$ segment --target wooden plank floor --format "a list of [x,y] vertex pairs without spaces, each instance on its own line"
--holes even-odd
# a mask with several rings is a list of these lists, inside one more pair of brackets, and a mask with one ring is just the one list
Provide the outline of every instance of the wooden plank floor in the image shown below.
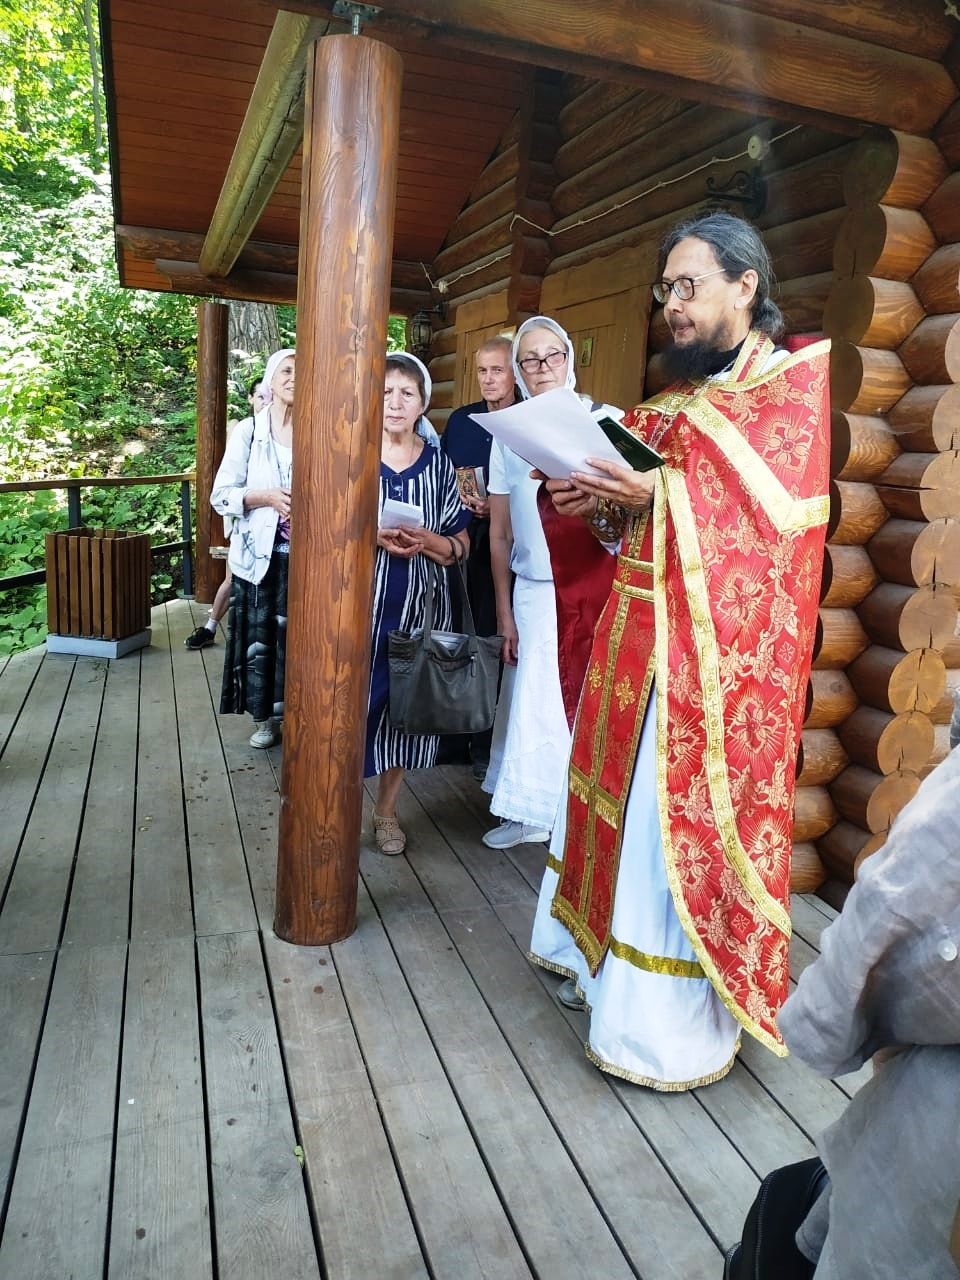
[[[216,715],[223,645],[193,654],[182,643],[203,612],[179,602],[154,610],[152,647],[112,663],[33,651],[10,658],[0,670],[0,1056],[0,1274],[13,1280],[365,1280],[641,1277],[645,1280],[719,1280],[722,1249],[735,1239],[761,1176],[772,1166],[810,1154],[812,1135],[838,1116],[861,1079],[826,1082],[748,1042],[728,1079],[692,1094],[657,1094],[604,1077],[583,1056],[584,1018],[561,1009],[552,996],[558,981],[524,958],[545,850],[531,845],[495,854],[479,842],[489,821],[484,798],[467,770],[449,767],[412,775],[401,799],[409,856],[388,860],[363,847],[358,931],[334,948],[293,948],[271,934],[280,752],[249,749],[247,718]],[[795,900],[794,971],[811,962],[833,911],[815,897]]]

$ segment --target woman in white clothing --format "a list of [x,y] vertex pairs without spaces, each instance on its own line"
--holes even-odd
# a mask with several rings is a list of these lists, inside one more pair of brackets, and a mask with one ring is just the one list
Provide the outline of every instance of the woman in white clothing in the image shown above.
[[269,358],[261,385],[265,407],[248,423],[241,424],[232,432],[211,493],[211,504],[221,515],[234,517],[228,562],[232,574],[231,623],[224,666],[220,712],[250,713],[256,725],[249,744],[262,749],[276,742],[283,710],[290,510],[295,352],[284,348]]
[[[570,735],[563,703],[558,666],[556,605],[550,557],[537,506],[538,481],[532,478],[530,465],[509,449],[494,443],[491,451],[489,480],[491,561],[497,604],[498,630],[504,637],[503,662],[514,670],[511,696],[501,698],[494,729],[490,763],[482,788],[492,795],[491,811],[502,822],[482,837],[491,848],[508,848],[520,843],[548,841],[564,790]],[[576,386],[574,346],[564,329],[549,317],[535,316],[520,326],[513,343],[513,365],[518,388],[525,399],[562,386]],[[610,405],[591,405],[597,416],[622,414]]]

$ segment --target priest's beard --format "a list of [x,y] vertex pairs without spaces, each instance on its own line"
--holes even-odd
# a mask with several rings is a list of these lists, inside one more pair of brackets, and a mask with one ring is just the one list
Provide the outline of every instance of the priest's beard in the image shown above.
[[719,349],[714,343],[707,340],[698,339],[684,344],[672,343],[663,353],[665,370],[671,382],[678,381],[697,381],[713,375],[723,369],[735,355],[739,347],[731,349]]

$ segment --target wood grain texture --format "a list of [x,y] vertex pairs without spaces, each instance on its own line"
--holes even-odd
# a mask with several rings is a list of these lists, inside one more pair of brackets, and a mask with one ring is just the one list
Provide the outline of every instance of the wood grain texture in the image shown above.
[[[960,241],[960,167],[960,159],[953,159],[954,169],[931,195],[923,207],[922,212],[930,227],[942,245],[947,245]],[[955,118],[960,122],[960,109],[954,111]]]
[[909,131],[875,128],[868,131],[859,141],[846,170],[844,188],[846,203],[853,208],[876,204],[885,204],[901,208],[919,209],[947,176],[948,169],[942,154],[936,143],[926,137],[915,136]]
[[130,903],[137,778],[137,746],[141,672],[140,653],[134,653],[109,664],[86,801],[83,810],[64,932],[64,942],[74,945],[91,945],[126,942],[130,930]]
[[869,638],[853,609],[837,608],[821,608],[818,620],[814,665],[817,670],[844,670],[868,646]]
[[857,614],[873,641],[887,647],[909,650],[928,648],[941,649],[954,632],[957,616],[957,610],[952,588],[945,584],[932,584],[915,587],[886,582],[878,585],[858,607]]
[[858,346],[844,339],[835,339],[831,348],[831,399],[834,408],[858,414],[885,414],[911,388],[911,377],[897,352]]
[[0,957],[0,1017],[6,1032],[0,1044],[0,1197],[5,1201],[11,1185],[21,1127],[30,1091],[36,1046],[43,1024],[54,959],[53,953],[34,953],[29,955]]
[[197,939],[197,950],[217,1264],[219,1272],[244,1280],[279,1275],[292,1280],[319,1280],[320,1273],[303,1179],[294,1148],[297,1144],[259,936],[255,932]]
[[794,815],[792,834],[795,842],[805,842],[814,840],[824,834],[837,821],[838,815],[826,787],[817,785],[798,786],[795,796]]
[[898,354],[912,381],[921,384],[941,384],[960,381],[960,314],[956,310],[948,314],[929,316],[918,324],[899,348]]
[[226,442],[227,398],[227,354],[229,307],[220,303],[200,302],[197,306],[197,395],[196,480],[194,495],[196,505],[195,594],[199,602],[211,604],[225,573],[225,563],[209,556],[210,545],[226,545],[222,521],[214,516],[209,497]]
[[299,391],[296,399],[292,504],[297,524],[290,565],[284,759],[278,863],[276,932],[298,943],[331,942],[354,928],[365,715],[368,694],[369,642],[384,373],[383,337],[388,311],[401,60],[389,47],[362,37],[336,37],[318,43],[308,65],[298,336]]
[[[705,2],[687,10],[660,0],[645,6],[642,25],[636,23],[631,12],[609,0],[594,5],[588,27],[572,12],[568,15],[539,0],[520,11],[507,11],[488,0],[471,0],[457,10],[455,32],[460,43],[469,35],[483,40],[488,51],[544,65],[567,65],[561,55],[575,55],[576,70],[588,75],[599,62],[607,65],[609,78],[617,79],[616,70],[631,68],[678,80],[677,97],[707,96],[715,86],[723,86],[722,103],[735,99],[790,102],[808,109],[924,132],[933,126],[957,94],[949,74],[935,63],[763,14],[751,14],[746,39],[743,13],[726,5]],[[397,0],[390,11],[442,29],[450,25],[450,12],[442,0]]]
[[22,841],[0,915],[0,953],[39,951],[58,946],[94,744],[91,726],[97,723],[103,698],[106,664],[80,661],[73,675],[70,691],[58,723],[30,817],[23,830]]
[[121,1019],[126,948],[119,946],[67,949],[59,955],[46,1018],[52,1033],[43,1035],[0,1250],[0,1274],[22,1280],[49,1280],[50,1276],[100,1276],[104,1268]]
[[919,787],[919,776],[912,771],[898,770],[883,776],[859,765],[852,764],[830,785],[830,794],[837,809],[845,820],[873,834],[887,831],[896,815],[914,796]]
[[941,698],[945,677],[945,667],[941,655],[932,649],[922,649],[906,652],[881,646],[871,646],[848,668],[849,681],[860,700],[868,705],[897,714],[910,711],[929,714]]
[[855,866],[858,856],[881,846],[886,837],[886,832],[875,835],[849,821],[840,821],[817,842],[817,850],[829,875],[836,876],[844,885],[853,883]]
[[797,776],[797,786],[805,788],[821,786],[830,781],[844,768],[849,760],[835,730],[829,728],[817,729],[805,728],[801,734],[802,766]]
[[374,1091],[329,949],[299,948],[284,944],[268,933],[263,940],[285,1051],[286,1066],[305,1159],[305,1174],[313,1199],[327,1276],[348,1280],[365,1280],[373,1275],[389,1280],[425,1280],[428,1274]]
[[933,583],[960,584],[960,519],[940,519],[928,522],[911,520],[889,519],[866,545],[869,557],[884,580],[889,583],[900,583],[907,587],[927,585]]
[[905,450],[923,453],[945,452],[960,449],[960,384],[912,387],[890,411],[887,419],[890,428],[898,434],[900,446]]
[[831,513],[827,531],[831,543],[842,545],[864,545],[887,518],[887,510],[878,495],[875,485],[841,480],[830,482]]
[[877,492],[889,513],[894,516],[914,520],[930,520],[960,517],[960,452],[950,451],[936,454],[904,453],[892,462],[878,482]]
[[116,1138],[114,1191],[107,1280],[123,1280],[134,1275],[179,1275],[186,1258],[197,1280],[213,1280],[213,1267],[196,968],[193,939],[131,944],[125,1002]]
[[960,243],[944,245],[933,253],[919,269],[911,281],[917,296],[928,314],[955,313],[960,305]]
[[911,284],[871,276],[858,275],[837,281],[826,303],[823,319],[824,333],[830,337],[842,338],[864,347],[876,347],[888,350],[896,349],[924,317],[925,311]]
[[833,250],[833,265],[838,277],[845,278],[859,274],[899,281],[909,280],[917,270],[936,248],[937,240],[924,214],[914,210],[895,208],[888,205],[872,204],[850,210],[845,216],[839,228]]
[[828,543],[825,549],[824,564],[824,586],[820,602],[824,608],[836,607],[843,608],[857,605],[878,582],[879,576],[865,548],[857,544],[846,545],[835,543]]
[[831,448],[831,475],[838,480],[868,482],[878,479],[900,452],[898,440],[883,418],[875,415],[860,415],[834,410],[831,416],[830,442]]
[[852,762],[884,775],[900,770],[919,771],[927,762],[934,743],[933,727],[930,717],[915,710],[895,715],[866,705],[859,707],[839,728],[839,741]]

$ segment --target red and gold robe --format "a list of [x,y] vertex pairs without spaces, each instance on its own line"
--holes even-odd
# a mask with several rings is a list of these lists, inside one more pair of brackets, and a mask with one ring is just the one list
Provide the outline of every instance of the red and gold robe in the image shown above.
[[731,1013],[758,1039],[779,1054],[784,1052],[774,1018],[787,993],[790,925],[788,910],[795,765],[816,621],[828,506],[829,342],[809,346],[763,371],[774,347],[768,337],[750,332],[728,379],[672,389],[628,413],[623,423],[656,446],[667,461],[658,471],[652,511],[635,520],[618,559],[611,593],[598,623],[574,731],[563,863],[551,913],[569,930],[594,974],[608,949],[625,808],[647,701],[655,688],[657,720],[656,791],[667,877],[680,921],[708,978]]

